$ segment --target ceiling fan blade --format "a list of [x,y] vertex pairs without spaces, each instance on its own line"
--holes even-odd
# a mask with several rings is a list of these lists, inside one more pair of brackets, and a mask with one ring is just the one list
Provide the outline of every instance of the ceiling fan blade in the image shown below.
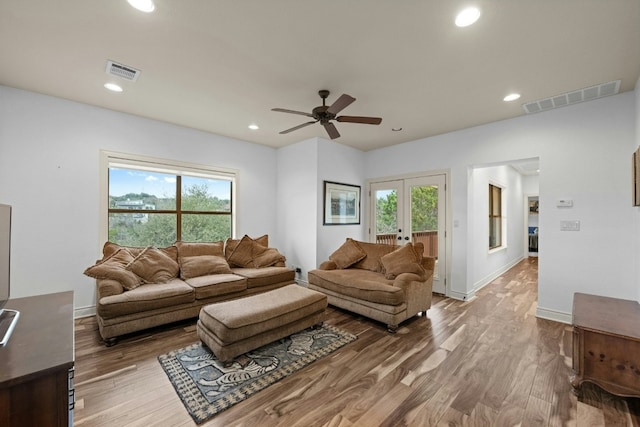
[[292,110],[285,109],[279,108],[273,108],[272,111],[301,115],[314,118],[314,116],[313,115],[309,113]]
[[342,94],[327,110],[327,113],[336,114],[345,108],[356,100],[356,99],[346,94]]
[[310,121],[286,130],[279,132],[279,134],[286,134],[291,132],[302,128],[315,123],[318,121]]
[[372,117],[350,116],[340,116],[335,118],[339,122],[345,122],[356,123],[367,124],[378,125],[382,122],[382,118]]
[[337,129],[333,123],[329,122],[325,123],[322,123],[325,129],[332,140],[340,137],[340,135]]

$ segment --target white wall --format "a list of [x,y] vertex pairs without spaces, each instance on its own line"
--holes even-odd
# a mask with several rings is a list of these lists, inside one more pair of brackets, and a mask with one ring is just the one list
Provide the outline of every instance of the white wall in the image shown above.
[[0,201],[14,206],[11,272],[12,298],[70,290],[74,290],[76,311],[91,310],[95,303],[94,281],[81,273],[99,257],[103,242],[99,242],[99,153],[101,149],[238,169],[239,173],[237,197],[237,234],[261,235],[268,232],[275,247],[280,243],[276,234],[276,150],[263,146],[38,94],[0,86]]
[[[469,218],[470,166],[539,157],[541,168],[539,181],[540,205],[545,214],[540,216],[541,235],[540,240],[539,292],[538,315],[566,321],[571,309],[573,293],[577,291],[624,298],[637,298],[639,291],[636,271],[636,239],[630,231],[634,229],[634,211],[630,204],[630,155],[637,143],[635,133],[635,93],[626,93],[538,114],[524,116],[365,153],[365,179],[446,168],[451,168],[452,220],[459,222],[452,232],[452,290],[461,293],[471,293],[477,278],[472,274],[476,255],[469,244],[469,236],[473,235],[473,220]],[[580,219],[582,227],[580,232],[560,232],[559,225],[562,219]],[[572,198],[575,206],[568,210],[555,208],[558,198]]]
[[[318,197],[317,212],[318,216],[317,229],[318,236],[316,266],[328,259],[329,255],[344,243],[346,236],[358,240],[364,240],[365,233],[366,199],[364,192],[364,159],[362,151],[331,141],[323,139],[319,139],[318,161],[319,165],[318,170],[317,193]],[[360,225],[323,225],[324,203],[324,190],[323,185],[324,180],[359,186],[361,187],[361,220]]]
[[[472,293],[487,284],[524,258],[524,209],[521,175],[509,166],[503,165],[499,166],[474,168],[472,172],[471,191],[472,197],[469,212],[469,216],[472,223],[469,245],[472,249],[473,257],[473,265],[471,275],[474,279]],[[489,250],[489,227],[488,214],[489,210],[488,195],[488,188],[489,184],[497,185],[502,188],[503,202],[503,221],[506,227],[506,233],[503,237],[503,246],[499,249]]]
[[318,218],[317,206],[318,202],[317,189],[318,173],[318,141],[316,137],[302,142],[278,149],[277,198],[277,216],[278,234],[282,243],[278,248],[287,258],[287,265],[301,268],[300,279],[305,280],[307,271],[316,267],[317,239],[317,223],[323,219]]

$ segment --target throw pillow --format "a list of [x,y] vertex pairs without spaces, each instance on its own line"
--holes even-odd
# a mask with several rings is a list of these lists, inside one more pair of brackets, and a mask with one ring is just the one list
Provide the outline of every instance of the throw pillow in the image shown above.
[[217,256],[223,256],[224,241],[210,242],[185,242],[179,241],[174,244],[178,250],[178,257],[188,257],[204,255]]
[[347,238],[345,242],[334,252],[329,256],[329,260],[333,261],[336,265],[338,269],[345,269],[366,257],[367,255],[358,244],[352,238]]
[[254,241],[254,257],[253,261],[254,267],[259,268],[265,267],[274,266],[278,264],[282,265],[286,262],[286,258],[275,248],[266,248]]
[[[400,273],[409,272],[415,273],[417,271],[424,273],[424,269],[417,261],[418,257],[411,243],[407,243],[390,253],[381,257],[381,262],[384,269],[385,277],[388,279],[395,279]],[[413,263],[416,267],[407,267]],[[412,271],[407,271],[408,269]]]
[[177,277],[179,270],[179,266],[177,262],[172,259],[162,251],[156,248],[151,247],[147,247],[132,261],[128,264],[126,268],[142,278],[145,283],[165,283],[172,279]]
[[253,261],[254,255],[254,245],[256,242],[248,236],[246,234],[237,244],[233,250],[229,255],[228,258],[229,263],[235,266],[241,267],[250,268],[254,267]]
[[[228,238],[225,243],[224,252],[224,256],[228,260],[230,256],[233,252],[238,244],[240,243],[241,239],[234,239]],[[265,235],[255,238],[251,238],[256,242],[265,247],[269,247],[268,237],[267,233]],[[249,236],[244,235],[247,237]]]
[[139,255],[145,248],[143,247],[134,247],[122,246],[118,244],[111,242],[107,241],[103,246],[103,260],[106,260],[110,256],[114,254],[119,249],[123,248],[127,250],[135,257]]
[[180,257],[180,275],[182,279],[187,279],[202,276],[216,274],[233,274],[225,258],[221,256],[209,255],[201,255],[197,256]]
[[109,256],[95,265],[88,268],[84,271],[85,275],[98,279],[109,279],[119,281],[125,290],[132,290],[139,286],[142,282],[141,278],[131,271],[126,270],[126,266],[135,258],[126,248],[119,248]]

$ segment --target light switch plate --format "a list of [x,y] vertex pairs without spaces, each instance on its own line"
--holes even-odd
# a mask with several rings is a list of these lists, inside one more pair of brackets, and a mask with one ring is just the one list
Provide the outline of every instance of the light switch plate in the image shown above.
[[580,231],[580,221],[578,220],[562,220],[564,221],[560,221],[560,230],[563,231]]

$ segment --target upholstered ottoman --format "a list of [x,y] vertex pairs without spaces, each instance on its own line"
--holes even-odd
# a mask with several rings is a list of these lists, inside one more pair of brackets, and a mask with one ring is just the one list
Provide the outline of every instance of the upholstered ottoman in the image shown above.
[[201,309],[197,326],[197,333],[202,342],[208,346],[219,360],[228,361],[239,355],[323,322],[327,303],[327,295],[293,284],[266,292],[234,300],[210,304]]

